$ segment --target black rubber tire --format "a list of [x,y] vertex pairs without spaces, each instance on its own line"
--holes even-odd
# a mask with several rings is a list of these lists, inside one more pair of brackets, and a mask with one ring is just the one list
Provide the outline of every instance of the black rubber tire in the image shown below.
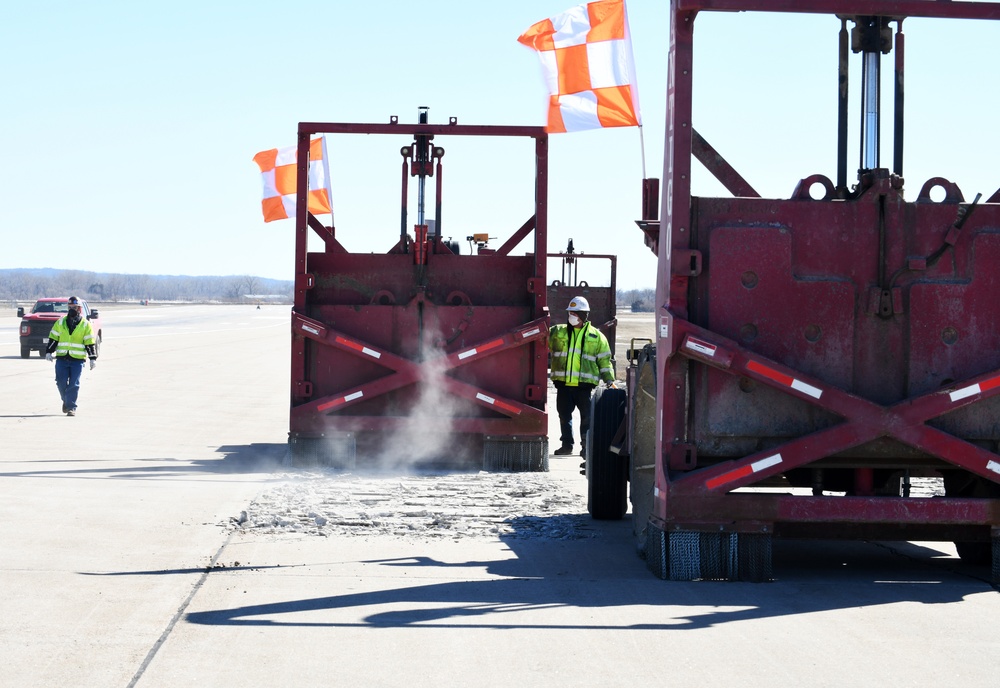
[[20,355],[22,359],[30,358],[31,354],[31,348],[21,346]]
[[591,398],[591,423],[586,443],[586,472],[588,483],[588,511],[595,520],[620,520],[626,515],[628,506],[628,460],[611,452],[610,445],[625,416],[627,395],[624,390],[598,387]]

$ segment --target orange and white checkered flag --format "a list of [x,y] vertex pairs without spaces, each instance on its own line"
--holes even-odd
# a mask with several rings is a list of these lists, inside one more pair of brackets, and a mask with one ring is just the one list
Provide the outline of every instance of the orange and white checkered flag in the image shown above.
[[[253,159],[259,167],[262,174],[263,188],[262,210],[265,222],[295,217],[296,210],[297,174],[296,170],[297,154],[297,146],[283,147],[259,152]],[[332,213],[330,178],[325,136],[310,140],[308,180],[308,199],[307,208],[312,214]]]
[[533,25],[518,38],[519,42],[538,51],[550,97],[547,130],[551,133],[568,132],[607,127],[637,126],[641,125],[633,55],[624,0],[601,0],[578,6]]

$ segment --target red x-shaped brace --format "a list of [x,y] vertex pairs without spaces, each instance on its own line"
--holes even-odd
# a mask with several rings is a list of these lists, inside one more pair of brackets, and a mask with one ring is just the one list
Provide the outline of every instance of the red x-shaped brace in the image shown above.
[[502,399],[482,389],[444,374],[449,371],[470,363],[548,336],[547,319],[541,318],[517,327],[503,334],[452,353],[435,356],[419,362],[409,360],[335,330],[320,322],[296,313],[291,321],[294,331],[315,341],[367,359],[395,372],[386,376],[296,407],[297,412],[329,413],[415,383],[424,381],[433,383],[448,393],[494,410],[510,418],[545,418],[544,412],[525,404],[509,399]]
[[779,446],[755,453],[733,462],[726,462],[678,479],[673,486],[676,492],[724,493],[881,437],[889,437],[995,482],[1000,482],[1000,456],[926,424],[928,420],[1000,393],[1000,370],[995,370],[920,396],[883,406],[802,374],[743,348],[734,342],[677,317],[670,320],[674,350],[678,353],[733,375],[745,376],[816,405],[843,417],[845,422],[789,441]]

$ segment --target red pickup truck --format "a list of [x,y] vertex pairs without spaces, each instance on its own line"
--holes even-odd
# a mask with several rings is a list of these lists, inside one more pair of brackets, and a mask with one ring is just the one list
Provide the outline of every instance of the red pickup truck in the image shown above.
[[[68,297],[38,299],[28,314],[22,306],[17,309],[17,316],[22,318],[20,325],[20,345],[22,358],[29,358],[32,350],[38,351],[39,356],[43,356],[48,343],[48,335],[54,323],[68,312]],[[95,347],[99,350],[103,335],[102,324],[97,310],[91,308],[86,301],[81,300],[82,313],[90,322],[95,334],[96,340]]]

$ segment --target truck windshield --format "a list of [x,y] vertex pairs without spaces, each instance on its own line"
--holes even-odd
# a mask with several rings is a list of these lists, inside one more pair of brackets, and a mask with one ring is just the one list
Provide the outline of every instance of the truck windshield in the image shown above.
[[37,302],[33,308],[31,313],[68,313],[68,304],[64,302]]

